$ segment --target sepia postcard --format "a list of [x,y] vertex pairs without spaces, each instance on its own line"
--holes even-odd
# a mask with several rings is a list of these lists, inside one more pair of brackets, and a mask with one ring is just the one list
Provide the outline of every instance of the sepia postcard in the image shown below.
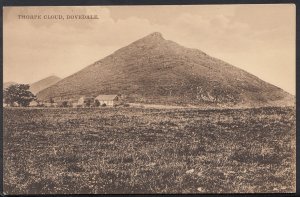
[[292,4],[242,4],[220,5],[85,6],[61,6],[3,7],[3,191],[5,195],[29,194],[200,194],[241,193],[296,193],[296,108],[295,104],[296,36],[296,6]]

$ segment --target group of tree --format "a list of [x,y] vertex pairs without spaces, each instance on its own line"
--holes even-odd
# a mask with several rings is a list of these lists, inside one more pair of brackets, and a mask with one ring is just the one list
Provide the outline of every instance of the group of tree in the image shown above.
[[16,103],[20,106],[25,107],[29,106],[30,102],[36,99],[36,96],[29,90],[30,86],[29,84],[13,84],[15,85],[11,85],[5,89],[4,88],[3,95],[3,101],[4,103],[10,105],[8,106],[13,106],[15,102]]

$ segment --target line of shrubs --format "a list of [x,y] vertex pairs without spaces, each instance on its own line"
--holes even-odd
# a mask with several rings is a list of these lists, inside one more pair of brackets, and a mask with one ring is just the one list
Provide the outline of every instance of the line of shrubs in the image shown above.
[[[107,107],[107,106],[104,102],[101,106],[100,104],[98,105],[94,104],[88,105],[82,105],[76,104],[78,105],[71,104],[67,101],[63,101],[63,102],[55,104],[50,105],[40,104],[39,104],[35,107],[51,107],[49,108],[53,107],[68,108],[85,108],[102,107]],[[112,107],[129,107],[130,105],[126,103],[122,104],[115,105]]]

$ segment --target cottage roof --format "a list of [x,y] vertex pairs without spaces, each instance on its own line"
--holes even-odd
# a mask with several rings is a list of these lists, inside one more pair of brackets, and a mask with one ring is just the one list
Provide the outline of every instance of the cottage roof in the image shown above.
[[117,96],[118,95],[99,95],[94,99],[97,100],[106,101],[110,101],[114,100]]

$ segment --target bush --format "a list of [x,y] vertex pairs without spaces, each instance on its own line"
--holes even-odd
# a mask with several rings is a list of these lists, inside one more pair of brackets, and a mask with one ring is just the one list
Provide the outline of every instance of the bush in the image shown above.
[[97,107],[101,106],[100,105],[100,102],[97,100],[94,101],[94,106]]
[[65,107],[63,108],[68,107],[68,102],[66,101],[64,101],[60,103],[59,102],[58,107]]
[[68,102],[67,101],[63,101],[62,103],[62,107],[68,107]]
[[100,106],[104,107],[108,106],[104,103]]

